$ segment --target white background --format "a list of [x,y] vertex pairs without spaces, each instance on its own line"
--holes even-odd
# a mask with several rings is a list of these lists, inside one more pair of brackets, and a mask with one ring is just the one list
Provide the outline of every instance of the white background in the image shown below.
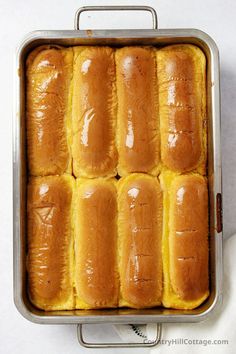
[[[229,345],[225,346],[201,347],[197,346],[163,346],[150,350],[155,353],[208,352],[213,351],[217,353],[231,353],[236,352],[236,313],[235,300],[236,296],[235,281],[236,261],[234,261],[236,252],[236,237],[229,239],[230,235],[236,231],[236,138],[236,2],[232,0],[174,0],[142,1],[138,0],[118,1],[42,0],[0,0],[0,143],[0,321],[0,354],[33,354],[42,353],[47,354],[90,353],[95,351],[80,348],[76,341],[76,326],[42,326],[30,323],[21,316],[14,307],[12,285],[12,154],[12,127],[13,91],[13,81],[16,74],[13,70],[16,49],[22,38],[28,32],[39,29],[73,29],[74,12],[82,5],[118,5],[122,4],[129,5],[140,4],[154,6],[158,12],[159,28],[198,28],[206,32],[213,37],[219,47],[221,60],[222,116],[223,187],[224,191],[224,235],[228,240],[225,243],[225,292],[224,305],[221,313],[217,314],[213,319],[202,324],[192,325],[165,325],[163,336],[166,339],[182,337],[194,338],[229,339]],[[84,17],[82,23],[83,28],[120,28],[148,28],[150,24],[150,17],[130,14],[119,16],[113,15],[95,16],[91,15]],[[96,329],[89,329],[90,334],[99,336],[100,330]],[[141,350],[128,350],[129,353],[141,352]],[[107,328],[106,331],[110,337],[111,328]],[[114,352],[107,349],[107,353]],[[97,353],[103,352],[98,349]]]

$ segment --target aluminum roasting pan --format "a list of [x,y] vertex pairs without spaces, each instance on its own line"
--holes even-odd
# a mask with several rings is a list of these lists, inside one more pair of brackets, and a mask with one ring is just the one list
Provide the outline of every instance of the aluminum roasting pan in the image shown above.
[[[146,6],[105,7],[83,7],[77,11],[75,19],[75,30],[37,31],[31,33],[22,41],[17,54],[16,80],[17,102],[16,113],[14,117],[13,146],[13,219],[14,253],[14,301],[19,312],[30,321],[43,324],[86,324],[96,323],[129,324],[179,322],[198,322],[206,319],[218,306],[222,301],[222,241],[221,176],[220,127],[220,95],[219,72],[219,56],[217,46],[210,36],[200,30],[192,29],[157,29],[157,17],[154,9]],[[199,308],[192,310],[184,310],[166,309],[161,307],[141,310],[131,309],[81,310],[45,312],[35,308],[30,302],[27,295],[25,259],[26,253],[26,184],[27,180],[26,159],[25,106],[25,60],[28,53],[37,46],[44,44],[71,46],[76,45],[105,45],[114,46],[137,45],[148,45],[161,46],[176,43],[191,43],[201,47],[207,58],[207,105],[209,122],[208,129],[208,167],[210,214],[210,296]],[[100,11],[103,10],[138,10],[152,12],[153,29],[121,30],[79,30],[79,21],[82,11]],[[81,344],[86,345],[82,338],[82,326],[78,332]]]

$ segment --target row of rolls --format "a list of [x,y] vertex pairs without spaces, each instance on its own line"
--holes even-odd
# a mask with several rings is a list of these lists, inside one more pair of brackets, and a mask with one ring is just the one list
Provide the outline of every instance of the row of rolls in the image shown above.
[[30,177],[28,187],[28,249],[27,262],[29,291],[30,299],[36,307],[46,310],[90,309],[123,307],[142,308],[160,306],[179,309],[193,309],[200,305],[209,295],[208,263],[208,195],[206,178],[196,173],[191,173],[182,175],[166,170],[157,177],[141,173],[134,173],[119,179],[111,178],[75,178],[67,174],[59,176]]
[[28,57],[26,65],[27,73],[27,145],[29,174],[33,176],[60,175],[67,173],[86,178],[103,177],[124,176],[134,172],[146,173],[157,176],[163,167],[178,173],[195,172],[205,174],[206,162],[206,60],[202,50],[193,45],[183,44],[181,45],[172,45],[161,48],[136,46],[119,48],[88,46],[78,46],[65,48],[56,46],[41,46],[32,51]]

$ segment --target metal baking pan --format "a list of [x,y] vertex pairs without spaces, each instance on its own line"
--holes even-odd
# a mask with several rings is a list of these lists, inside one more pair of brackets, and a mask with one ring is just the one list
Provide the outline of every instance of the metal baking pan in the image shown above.
[[[14,236],[14,299],[16,307],[23,316],[33,322],[44,324],[80,324],[78,332],[80,342],[84,345],[90,346],[83,341],[81,324],[101,323],[124,324],[159,323],[157,340],[147,346],[154,345],[158,340],[161,330],[161,323],[172,322],[198,322],[206,319],[218,306],[222,300],[222,247],[221,192],[220,116],[219,56],[217,47],[213,40],[204,32],[194,29],[157,29],[157,16],[155,10],[149,7],[141,6],[106,7],[84,7],[78,10],[75,17],[75,30],[37,31],[30,33],[21,44],[18,51],[16,72],[17,76],[17,101],[16,114],[14,118],[13,174],[14,208],[13,220]],[[26,235],[26,184],[27,180],[26,157],[25,110],[25,60],[28,53],[35,47],[45,44],[70,46],[77,45],[107,45],[111,46],[142,45],[162,46],[176,43],[191,43],[201,48],[207,57],[207,106],[209,123],[208,124],[208,169],[210,212],[210,232],[209,236],[210,248],[210,296],[202,305],[193,310],[182,310],[168,309],[160,307],[140,310],[130,309],[83,310],[45,312],[35,308],[30,302],[27,295],[25,259]],[[152,12],[153,29],[133,30],[79,30],[79,21],[82,11],[100,11],[103,10],[135,10]]]

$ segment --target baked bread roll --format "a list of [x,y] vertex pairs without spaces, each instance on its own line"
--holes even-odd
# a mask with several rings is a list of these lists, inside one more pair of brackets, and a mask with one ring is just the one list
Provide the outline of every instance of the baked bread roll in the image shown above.
[[75,176],[91,177],[108,176],[113,176],[116,174],[117,156],[117,152],[115,144],[116,110],[115,68],[114,50],[108,47],[74,47],[75,54],[73,76],[73,108],[72,112],[73,130],[73,172]]
[[206,131],[207,127],[206,116],[206,60],[202,51],[196,46],[185,44],[173,45],[157,50],[157,69],[159,100],[159,110],[161,141],[161,158],[163,163],[167,168],[176,172],[184,172],[193,170],[197,170],[201,174],[205,174],[206,154]]
[[[202,51],[194,45],[182,44],[158,48],[137,46],[114,49],[107,47],[81,46],[66,48],[55,46],[40,46],[29,55],[27,61],[27,142],[29,169],[28,200],[27,204],[28,220],[28,250],[27,261],[29,298],[35,306],[44,310],[94,309],[121,307],[146,308],[162,305],[167,308],[192,309],[200,305],[209,295],[208,246],[208,202],[207,179],[199,174],[206,174],[207,131],[206,108],[206,60]],[[120,181],[111,178],[118,172],[121,177]],[[161,169],[161,187],[156,176]],[[73,174],[79,179],[65,174]]]
[[117,142],[119,157],[118,172],[120,176],[124,176],[132,172],[145,172],[157,175],[159,162],[159,140],[157,84],[155,51],[150,47],[124,47],[116,51],[117,84],[118,106],[117,137]]
[[118,236],[120,287],[120,296],[119,307],[126,306],[134,308],[141,308],[157,306],[161,304],[162,292],[162,260],[161,249],[162,227],[162,192],[157,178],[144,174],[132,174],[119,180],[118,185]]
[[70,85],[72,73],[73,52],[71,48],[67,49],[63,49],[58,47],[43,46],[35,49],[29,56],[27,62],[27,145],[29,173],[35,176],[41,176],[53,174],[62,174],[65,172],[71,172],[71,155],[70,151],[71,139],[71,124]]
[[29,182],[28,189],[28,253],[27,260],[29,295],[32,302],[36,307],[46,310],[65,310],[74,308],[73,281],[73,276],[74,262],[73,255],[72,198],[75,182],[73,177],[64,175],[62,176],[32,177]]
[[164,306],[179,309],[193,309],[200,305],[209,295],[208,264],[208,195],[206,179],[202,176],[195,174],[178,176],[170,172],[161,173],[161,181],[164,192],[164,223],[163,246],[164,293],[162,302]]
[[118,303],[118,299],[119,283],[117,265],[117,232],[116,228],[117,210],[117,206],[115,180],[99,179],[77,179],[75,218],[75,255],[76,265],[75,270],[76,304],[76,308],[80,309],[117,307]]

